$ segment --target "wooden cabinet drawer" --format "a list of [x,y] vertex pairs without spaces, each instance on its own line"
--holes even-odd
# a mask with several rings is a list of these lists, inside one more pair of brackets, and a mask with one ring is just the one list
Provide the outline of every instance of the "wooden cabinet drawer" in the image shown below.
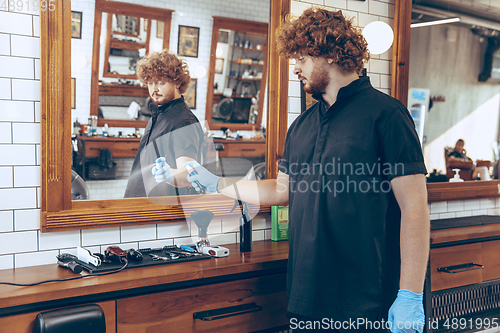
[[495,241],[481,242],[482,250],[482,258],[484,267],[483,272],[483,281],[487,281],[491,280],[500,279],[500,240]]
[[266,147],[265,143],[224,143],[224,150],[219,151],[219,157],[252,157],[265,156]]
[[[0,332],[25,333],[32,333],[36,316],[41,312],[49,311],[53,309],[46,310],[4,317],[0,317]],[[100,306],[104,312],[106,324],[106,333],[112,333],[116,332],[115,313],[115,302],[114,300],[108,301],[96,303],[89,303],[92,304],[96,304]]]
[[[144,332],[248,332],[262,330],[287,324],[286,307],[285,274],[278,274],[269,276],[214,284],[122,299],[117,301],[117,333],[129,332],[133,333]],[[263,309],[259,311],[244,313],[232,313],[224,318],[205,321],[198,319],[193,319],[193,314],[206,311],[254,303]]]
[[115,157],[135,157],[139,146],[139,142],[115,142],[112,151],[112,156]]
[[97,142],[85,142],[85,157],[99,157],[100,151],[102,149],[111,149],[113,157],[135,157],[139,146],[139,142],[105,142],[101,141]]
[[[500,240],[496,240],[448,247],[431,249],[430,259],[431,279],[431,290],[433,291],[462,286],[500,278]],[[445,266],[450,268],[448,272],[444,271]]]
[[479,283],[483,281],[483,269],[471,269],[477,267],[472,267],[460,269],[451,269],[451,272],[439,271],[446,267],[450,267],[459,265],[463,265],[471,263],[483,265],[481,254],[481,243],[470,244],[431,249],[430,256],[431,282],[431,291],[446,289],[471,284]]

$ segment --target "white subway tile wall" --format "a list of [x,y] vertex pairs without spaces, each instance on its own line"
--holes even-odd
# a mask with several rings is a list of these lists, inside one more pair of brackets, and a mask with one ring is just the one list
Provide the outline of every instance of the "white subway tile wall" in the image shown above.
[[[0,99],[9,99],[12,97],[11,80],[12,79],[4,78],[0,78]],[[2,43],[6,41],[0,36],[0,48],[2,47]],[[1,53],[1,48],[0,50],[0,55]]]
[[13,168],[11,167],[0,167],[0,188],[13,187]]
[[27,209],[25,210],[14,210],[14,230],[19,231],[36,230],[40,229],[40,209]]
[[27,253],[21,253],[14,256],[15,263],[14,264],[16,268],[33,266],[40,265],[51,264],[56,263],[54,259],[60,252],[56,250],[52,250],[50,251],[43,251]]
[[[12,12],[0,10],[0,265],[0,269],[55,263],[55,255],[62,252],[75,253],[76,246],[84,246],[95,252],[101,252],[109,245],[116,244],[125,247],[157,247],[176,244],[192,244],[197,239],[198,229],[190,222],[117,228],[95,229],[46,234],[40,232],[40,180],[39,176],[40,154],[40,102],[39,19],[38,12],[25,8]],[[210,5],[203,0],[198,0],[199,5],[190,6],[182,2],[172,0],[168,1],[146,1],[145,5],[175,9],[171,29],[170,50],[177,51],[178,25],[200,26],[200,54],[209,54],[212,29],[212,15],[229,16],[224,14],[235,13],[245,20],[268,21],[268,7],[253,3],[251,7],[242,11],[240,6],[247,5],[243,0],[232,1],[230,6]],[[94,9],[93,0],[72,1],[72,10],[84,12],[82,26],[82,39],[72,39],[72,51],[85,57],[87,64],[82,68],[72,68],[72,77],[76,78],[78,95],[76,108],[72,113],[73,121],[76,116],[85,124],[90,107],[90,85],[82,83],[90,81],[91,69]],[[393,25],[394,0],[368,0],[363,3],[351,0],[314,0],[310,1],[292,1],[292,13],[298,15],[311,5],[320,5],[332,9],[342,9],[345,14],[354,17],[356,24],[362,27],[377,19]],[[431,218],[436,219],[451,216],[471,216],[479,212],[499,216],[500,199],[483,201],[477,200],[452,201],[430,205]],[[214,220],[209,229],[211,243],[216,244],[238,243],[239,221],[235,218]],[[389,94],[391,50],[384,54],[374,57],[369,66],[368,76],[372,76],[373,85]],[[289,124],[301,113],[299,83],[290,65]],[[270,215],[255,218],[253,239],[270,239]],[[206,80],[199,80],[196,115],[203,121],[205,108]],[[202,64],[208,69],[208,57],[187,58],[190,69]],[[131,168],[123,162],[119,169],[124,173]],[[123,188],[111,187],[110,192],[123,193]],[[201,24],[193,20],[202,20]]]
[[[309,0],[305,1],[292,1],[291,7],[291,11],[294,16],[298,16],[306,9],[312,6],[320,6],[332,10],[341,10],[346,16],[354,18],[354,24],[361,28],[365,27],[369,23],[375,21],[383,21],[387,23],[392,27],[394,15],[394,0],[368,0],[363,2],[352,0]],[[372,56],[370,61],[366,65],[368,75],[373,86],[386,94],[390,94],[390,87],[391,83],[390,74],[390,69],[392,57],[392,47],[388,51],[381,55]],[[300,87],[298,94],[295,88],[289,90],[289,110],[288,125],[289,127],[301,111]],[[293,87],[292,82],[300,84],[295,74],[293,74],[293,65],[290,65],[289,77],[290,81],[289,87]]]
[[4,211],[0,211],[0,232],[9,232],[13,231],[13,223],[14,219],[13,216],[13,211],[11,210],[8,210]]
[[5,55],[10,56],[10,36],[11,35],[7,34],[0,33],[0,55]]

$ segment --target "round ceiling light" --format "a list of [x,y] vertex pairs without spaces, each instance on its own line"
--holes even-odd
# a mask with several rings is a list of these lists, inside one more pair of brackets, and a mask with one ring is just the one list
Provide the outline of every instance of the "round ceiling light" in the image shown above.
[[380,54],[386,52],[391,46],[393,42],[394,36],[392,28],[386,23],[381,21],[375,21],[370,23],[363,29],[362,33],[366,40],[368,44],[368,48],[371,54]]

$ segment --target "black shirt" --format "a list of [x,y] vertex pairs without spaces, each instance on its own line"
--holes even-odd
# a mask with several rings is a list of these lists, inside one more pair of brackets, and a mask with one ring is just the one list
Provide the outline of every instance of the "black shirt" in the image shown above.
[[198,119],[191,111],[181,97],[159,107],[150,102],[149,107],[152,113],[152,117],[147,124],[134,161],[124,197],[135,197],[179,195],[188,194],[188,189],[178,189],[167,183],[156,183],[151,171],[156,159],[161,156],[165,157],[167,164],[174,169],[181,167],[176,165],[176,159],[182,156],[190,157],[200,162],[202,144],[204,139],[204,134]]
[[465,154],[464,153],[460,153],[455,151],[453,151],[447,156],[453,156],[459,158],[465,159],[467,158]]
[[341,321],[358,318],[377,320],[387,317],[387,311],[397,295],[400,269],[400,209],[390,188],[390,181],[397,176],[421,173],[426,173],[419,140],[410,113],[399,101],[373,88],[368,77],[363,77],[340,89],[336,101],[330,108],[321,100],[304,112],[293,122],[288,131],[280,170],[289,175],[289,216],[290,230],[287,286],[288,312],[315,318],[330,318]]

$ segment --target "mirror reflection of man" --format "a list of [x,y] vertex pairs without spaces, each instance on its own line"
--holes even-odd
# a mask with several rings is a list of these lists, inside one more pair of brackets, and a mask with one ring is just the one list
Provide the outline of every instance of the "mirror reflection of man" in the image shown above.
[[289,250],[287,280],[288,315],[293,332],[314,332],[323,330],[309,330],[306,323],[333,323],[330,332],[350,328],[359,332],[388,332],[422,332],[425,320],[423,306],[423,287],[428,259],[430,226],[425,178],[426,170],[418,136],[409,112],[402,103],[372,87],[368,77],[357,77],[369,57],[366,40],[342,13],[309,7],[298,19],[285,23],[278,35],[278,47],[285,56],[296,60],[294,72],[304,84],[304,90],[312,94],[318,101],[295,120],[288,129],[284,152],[277,179],[254,181],[239,181],[218,177],[193,161],[187,163],[196,169],[187,176],[196,189],[198,183],[212,191],[260,205],[289,205]]
[[189,193],[190,184],[186,179],[186,173],[182,165],[190,161],[200,161],[202,145],[204,137],[203,131],[198,119],[188,107],[182,95],[186,90],[191,80],[186,62],[166,50],[145,55],[137,64],[137,76],[142,83],[147,86],[151,100],[148,105],[152,115],[145,129],[134,161],[124,197],[163,196],[185,194]]
[[452,152],[448,154],[448,159],[452,160],[467,161],[471,161],[471,159],[466,155],[466,151],[464,148],[465,143],[463,139],[457,139],[456,143]]

